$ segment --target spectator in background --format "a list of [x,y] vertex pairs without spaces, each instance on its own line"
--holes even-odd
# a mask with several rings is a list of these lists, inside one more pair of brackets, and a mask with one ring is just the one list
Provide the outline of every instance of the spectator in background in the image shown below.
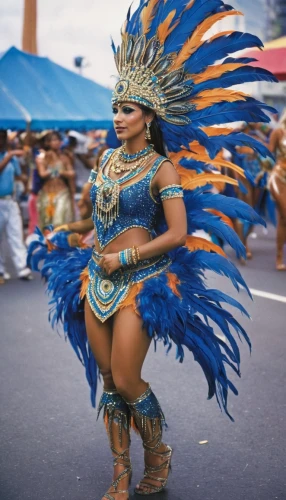
[[38,173],[43,181],[43,186],[38,195],[38,203],[39,221],[41,229],[50,224],[57,226],[64,224],[72,221],[74,216],[73,206],[74,184],[75,173],[69,156],[61,151],[61,135],[57,132],[51,132],[47,138],[47,142],[49,150],[37,158]]
[[276,243],[277,247],[276,254],[276,269],[279,271],[286,271],[286,265],[284,261],[283,251],[286,244],[286,109],[281,118],[279,126],[272,133],[270,139],[269,150],[276,155],[276,164],[270,176],[269,182],[269,186],[271,194],[276,203],[278,215],[277,232],[277,236]]
[[[0,241],[1,251],[3,248],[3,237],[5,233],[11,252],[11,256],[19,278],[27,280],[32,279],[31,271],[26,265],[27,252],[23,240],[23,234],[22,219],[20,213],[19,206],[13,198],[15,186],[15,179],[26,181],[22,177],[20,166],[17,157],[23,156],[23,150],[18,150],[8,151],[7,131],[0,129]],[[0,254],[0,284],[4,283],[5,268],[4,265],[4,257]]]
[[45,152],[49,149],[47,142],[49,131],[44,131],[37,137],[39,138],[32,137],[29,143],[30,149],[28,161],[29,159],[30,191],[28,201],[28,211],[29,219],[28,232],[28,236],[34,233],[36,227],[39,223],[38,218],[38,210],[37,206],[38,194],[43,186],[43,181],[39,174],[37,166],[37,157],[44,157]]

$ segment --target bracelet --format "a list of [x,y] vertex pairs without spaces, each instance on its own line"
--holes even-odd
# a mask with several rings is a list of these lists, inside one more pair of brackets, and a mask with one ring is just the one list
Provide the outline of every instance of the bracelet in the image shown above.
[[127,267],[133,265],[137,265],[138,261],[140,260],[140,256],[138,247],[133,246],[132,248],[129,248],[119,252],[118,255],[119,261],[122,267]]
[[133,245],[132,250],[132,261],[134,265],[136,265],[138,261],[137,260],[137,256],[136,249]]
[[136,251],[137,258],[137,262],[139,262],[141,259],[139,249],[138,247],[135,247]]
[[127,267],[133,263],[132,256],[132,249],[130,248],[119,252],[119,254],[118,255],[120,264],[124,267]]

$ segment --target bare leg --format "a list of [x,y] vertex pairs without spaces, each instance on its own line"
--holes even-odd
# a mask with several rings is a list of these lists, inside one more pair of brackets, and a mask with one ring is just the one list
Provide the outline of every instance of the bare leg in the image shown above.
[[[234,228],[246,249],[246,255],[247,259],[252,259],[252,253],[248,246],[248,238],[251,233],[253,229],[253,225],[250,226],[246,234],[244,234],[244,229],[243,224],[240,220],[236,220],[234,224]],[[238,198],[246,203],[252,207],[254,207],[255,199],[255,192],[253,187],[247,179],[243,179],[242,182],[244,186],[247,190],[247,193],[243,193],[239,192],[238,194]],[[241,263],[245,263],[245,260],[242,258],[240,258]]]
[[[114,391],[115,387],[112,376],[111,369],[112,333],[112,319],[102,324],[99,319],[93,313],[87,300],[85,302],[85,320],[88,339],[93,353],[95,357],[104,381],[104,391]],[[126,470],[126,466],[130,465],[129,456],[129,447],[130,443],[129,436],[129,428],[123,427],[123,432],[119,432],[119,421],[122,416],[120,413],[115,411],[112,415],[107,429],[107,433],[112,451],[113,457],[117,459],[114,468],[113,482]],[[128,499],[128,493],[115,493],[112,485],[106,494],[110,496],[104,496],[102,500],[109,498],[113,498],[116,500],[124,500]],[[118,484],[120,490],[128,490],[129,484],[129,473]]]
[[[142,367],[151,342],[151,340],[142,326],[142,319],[129,307],[118,312],[115,317],[113,329],[113,337],[111,361],[112,371],[114,382],[119,393],[128,401],[134,401],[146,391],[148,384],[142,380],[141,373]],[[152,467],[160,466],[167,458],[152,454],[145,450],[145,464]],[[166,468],[156,473],[151,474],[156,477],[167,478],[169,470]],[[159,453],[169,453],[169,448],[163,443],[155,450]],[[148,483],[157,487],[161,486],[162,482],[148,479]],[[138,489],[152,493],[151,488],[141,485],[137,485]],[[152,446],[152,440],[148,443]]]
[[286,267],[283,261],[283,252],[284,246],[286,242],[286,219],[284,219],[281,213],[281,212],[278,213],[277,228],[277,233],[276,242],[277,246],[276,263],[276,269],[280,271],[286,271]]
[[282,181],[274,170],[270,178],[270,191],[272,196],[276,203],[277,207],[278,214],[277,229],[277,235],[276,242],[277,246],[276,261],[276,269],[280,271],[285,271],[286,267],[283,261],[283,249],[286,242],[286,184]]
[[115,389],[111,371],[111,362],[112,340],[112,320],[107,320],[107,322],[103,323],[94,315],[87,300],[85,300],[85,321],[88,340],[94,356],[96,360],[104,382],[104,390],[109,391]]

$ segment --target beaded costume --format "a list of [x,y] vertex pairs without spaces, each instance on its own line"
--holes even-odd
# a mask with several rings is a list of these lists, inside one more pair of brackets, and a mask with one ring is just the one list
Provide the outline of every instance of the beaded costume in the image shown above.
[[[141,261],[134,267],[130,266],[107,277],[98,266],[100,255],[90,248],[72,248],[68,246],[66,233],[55,234],[49,242],[39,233],[39,240],[30,246],[30,264],[37,270],[39,262],[44,261],[41,273],[48,283],[48,289],[52,296],[53,308],[51,314],[52,324],[62,321],[66,333],[79,359],[83,362],[91,389],[91,399],[94,406],[98,375],[98,367],[89,347],[84,324],[83,301],[85,294],[97,317],[103,322],[120,307],[133,307],[142,318],[145,330],[155,341],[160,340],[169,348],[175,343],[178,360],[183,361],[186,349],[191,351],[205,374],[209,388],[209,399],[215,395],[220,406],[229,414],[227,408],[228,389],[237,394],[236,389],[228,377],[226,367],[240,376],[240,357],[235,335],[243,338],[251,345],[246,332],[230,312],[222,306],[225,302],[247,315],[241,304],[221,291],[207,288],[204,275],[207,269],[230,278],[237,291],[240,285],[248,290],[239,272],[218,246],[194,235],[196,230],[202,229],[216,236],[233,247],[238,256],[244,255],[244,248],[233,230],[230,218],[240,218],[252,224],[262,222],[255,212],[243,202],[212,193],[211,184],[222,182],[237,183],[232,179],[210,172],[208,167],[219,169],[223,166],[242,173],[242,169],[222,158],[221,152],[224,148],[234,154],[236,146],[247,145],[265,157],[268,150],[253,138],[224,126],[219,128],[215,126],[237,121],[270,121],[263,110],[273,110],[238,90],[229,90],[230,86],[257,80],[275,81],[274,77],[265,70],[248,66],[250,60],[243,57],[229,57],[233,53],[250,47],[263,46],[258,38],[249,34],[228,31],[205,38],[206,34],[213,24],[226,17],[241,14],[219,0],[141,0],[138,9],[131,15],[130,10],[122,30],[122,42],[120,47],[113,46],[116,63],[120,77],[113,95],[113,103],[132,102],[142,104],[155,111],[169,156],[181,178],[182,186],[166,186],[157,198],[151,193],[150,182],[166,158],[159,157],[147,171],[142,167],[115,181],[110,179],[104,168],[109,158],[119,152],[107,151],[97,177],[94,171],[90,180],[92,184],[93,219],[101,250],[120,234],[132,227],[143,227],[154,238],[167,230],[163,207],[166,200],[183,196],[187,214],[188,234],[186,246],[178,248],[158,258]],[[225,341],[216,335],[217,327],[225,337]]]

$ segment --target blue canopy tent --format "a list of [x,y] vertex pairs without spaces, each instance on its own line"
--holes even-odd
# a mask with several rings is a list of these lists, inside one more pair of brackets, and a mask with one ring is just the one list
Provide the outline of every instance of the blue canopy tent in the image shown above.
[[47,58],[31,55],[12,47],[6,52],[0,55],[0,128],[8,128],[16,130],[29,128],[34,131],[46,129],[54,129],[63,130],[67,129],[82,130],[96,128],[104,128],[109,129],[112,125],[111,100],[111,91],[89,79],[85,78],[54,63]]

